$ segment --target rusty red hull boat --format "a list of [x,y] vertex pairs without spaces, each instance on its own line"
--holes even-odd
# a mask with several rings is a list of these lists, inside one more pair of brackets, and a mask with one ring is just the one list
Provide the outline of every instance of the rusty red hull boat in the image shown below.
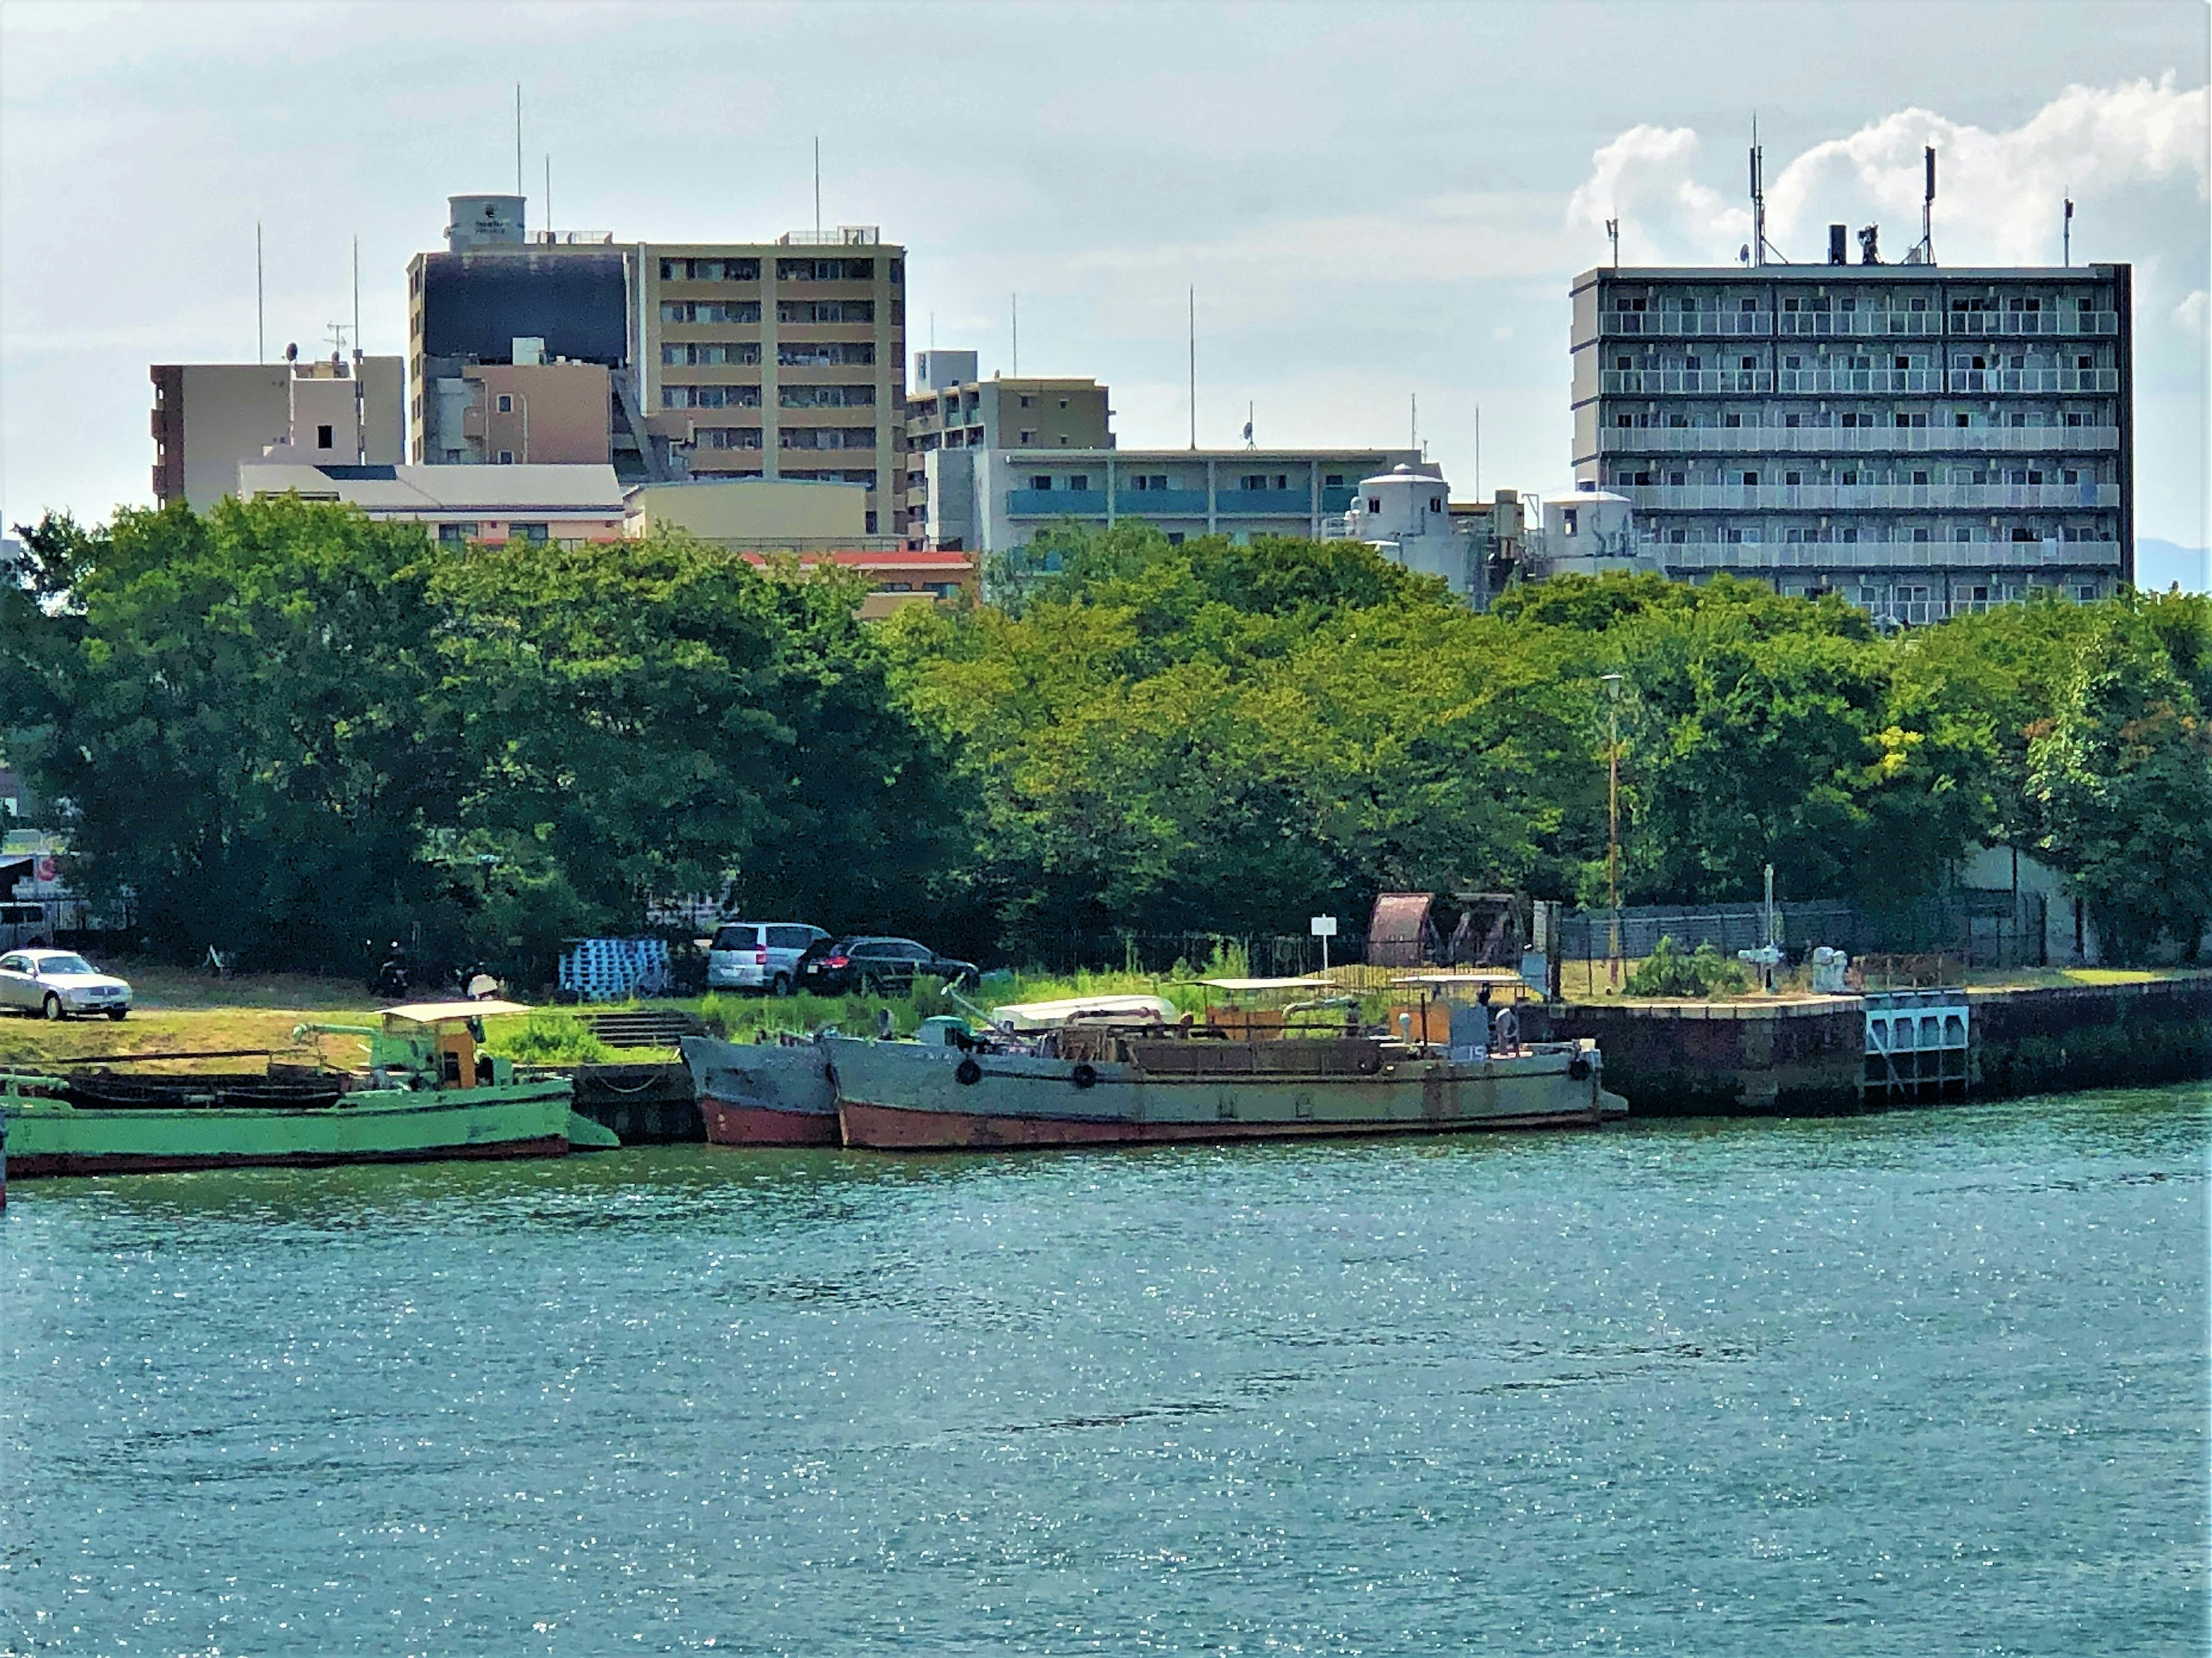
[[706,1037],[684,1037],[681,1043],[709,1143],[733,1146],[836,1145],[841,1139],[834,1086],[830,1079],[826,1049],[817,1042],[736,1044]]

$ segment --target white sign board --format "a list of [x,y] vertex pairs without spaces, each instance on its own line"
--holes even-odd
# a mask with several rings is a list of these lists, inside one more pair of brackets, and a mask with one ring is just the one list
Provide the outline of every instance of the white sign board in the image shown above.
[[1337,918],[1333,915],[1322,915],[1310,918],[1310,930],[1313,937],[1326,938],[1336,936],[1338,930]]

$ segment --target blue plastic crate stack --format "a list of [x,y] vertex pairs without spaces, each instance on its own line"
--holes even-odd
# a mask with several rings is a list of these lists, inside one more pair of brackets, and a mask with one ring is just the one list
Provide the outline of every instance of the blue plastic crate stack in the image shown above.
[[559,960],[559,984],[582,1001],[597,1002],[665,993],[669,981],[669,958],[665,941],[659,938],[607,938],[579,939]]

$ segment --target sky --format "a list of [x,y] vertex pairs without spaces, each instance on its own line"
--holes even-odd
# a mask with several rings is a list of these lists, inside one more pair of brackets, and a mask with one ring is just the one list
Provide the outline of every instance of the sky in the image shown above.
[[373,354],[404,349],[406,260],[440,244],[448,194],[514,188],[518,81],[530,228],[551,225],[634,240],[754,240],[811,226],[817,136],[824,224],[872,224],[908,248],[908,347],[975,348],[985,372],[1011,371],[1010,298],[1018,294],[1021,371],[1107,382],[1123,447],[1180,446],[1189,434],[1186,294],[1196,288],[1198,440],[1234,446],[1248,415],[1266,445],[1425,443],[1460,495],[1566,488],[1571,474],[1567,295],[1573,274],[1608,259],[1604,221],[1620,219],[1623,263],[1729,264],[1749,233],[1744,154],[1754,117],[1765,153],[1770,240],[1793,259],[1820,258],[1828,222],[1879,222],[1893,258],[1917,239],[1922,144],[1940,149],[1934,246],[1945,265],[2058,262],[2063,198],[2075,200],[2074,258],[2136,266],[2138,534],[2198,549],[2212,543],[2207,5],[1981,0],[1516,4],[107,4],[0,3],[0,518],[10,525],[63,507],[88,520],[150,498],[149,363],[253,360],[256,222],[264,228],[268,349],[328,350],[330,324],[353,317],[352,246],[360,240],[362,344]]

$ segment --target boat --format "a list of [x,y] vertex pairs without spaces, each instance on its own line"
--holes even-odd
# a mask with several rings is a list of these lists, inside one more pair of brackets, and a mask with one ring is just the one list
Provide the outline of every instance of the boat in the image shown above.
[[835,1090],[829,1072],[827,1050],[817,1037],[797,1038],[786,1034],[775,1039],[740,1044],[704,1036],[683,1036],[679,1046],[690,1074],[708,1141],[722,1145],[835,1145],[841,1143]]
[[1226,993],[1333,993],[1287,1008],[1251,1007],[1168,1020],[1139,1015],[1073,1017],[1036,1038],[998,1023],[965,1042],[869,1041],[832,1034],[824,1038],[836,1081],[841,1130],[848,1146],[908,1151],[1220,1140],[1594,1126],[1628,1108],[1602,1086],[1602,1058],[1593,1041],[1521,1042],[1484,1006],[1431,995],[1377,1031],[1360,1025],[1356,1005],[1328,980],[1215,979],[1202,982]]
[[[679,1044],[690,1076],[708,1142],[723,1145],[836,1145],[842,1142],[836,1090],[824,1035],[763,1032],[756,1042],[736,1043],[705,1036],[682,1037]],[[1176,1017],[1174,1005],[1155,995],[1113,994],[994,1007],[984,1017],[986,1024],[1019,1035],[1036,1035],[1058,1029],[1073,1018],[1133,1017],[1158,1023]],[[965,1021],[939,1015],[923,1023],[919,1041],[933,1046],[972,1044]]]
[[296,1035],[355,1035],[366,1040],[368,1064],[360,1072],[285,1067],[265,1075],[121,1077],[105,1072],[74,1077],[0,1072],[0,1118],[16,1177],[228,1168],[565,1155],[573,1146],[612,1147],[617,1137],[571,1111],[572,1084],[565,1076],[519,1077],[511,1060],[477,1052],[484,1016],[529,1011],[504,1001],[416,1004],[385,1010],[381,1026],[302,1024]]

